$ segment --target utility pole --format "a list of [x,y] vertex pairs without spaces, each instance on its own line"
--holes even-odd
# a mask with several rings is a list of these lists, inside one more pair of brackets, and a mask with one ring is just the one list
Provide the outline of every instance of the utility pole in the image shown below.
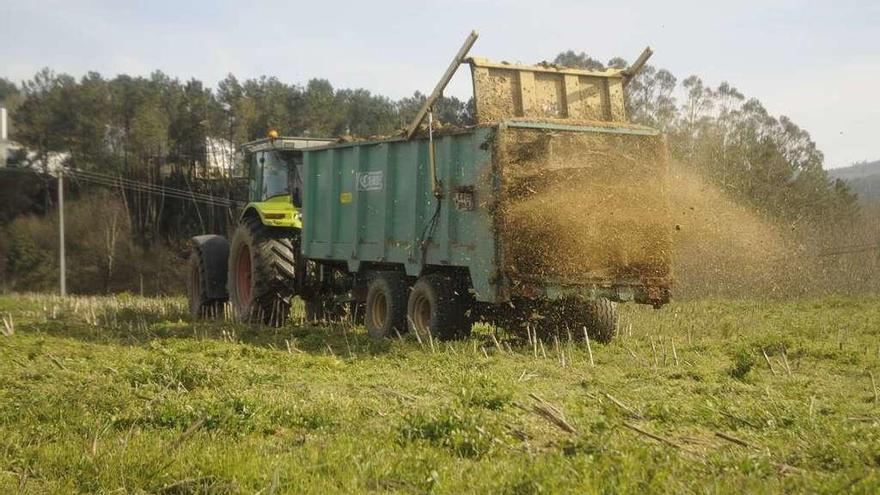
[[66,266],[65,254],[64,209],[63,176],[63,164],[58,168],[58,200],[59,222],[59,261],[60,283],[60,294],[62,297],[66,296]]

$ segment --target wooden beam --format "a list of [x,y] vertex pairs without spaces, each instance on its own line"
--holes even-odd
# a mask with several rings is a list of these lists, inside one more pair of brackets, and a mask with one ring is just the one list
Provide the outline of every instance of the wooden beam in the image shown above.
[[429,110],[440,96],[457,69],[463,62],[478,36],[477,31],[472,31],[469,35],[431,94],[422,106],[416,116],[407,129],[406,135],[406,139],[410,139],[426,115]]
[[648,60],[653,55],[653,51],[650,47],[646,47],[636,61],[629,67],[622,72],[625,76],[624,85],[628,84],[641,70]]

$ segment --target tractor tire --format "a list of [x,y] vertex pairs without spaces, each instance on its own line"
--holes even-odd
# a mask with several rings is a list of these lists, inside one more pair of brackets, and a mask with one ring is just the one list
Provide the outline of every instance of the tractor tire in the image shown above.
[[395,272],[377,272],[368,285],[364,313],[364,323],[369,335],[375,338],[380,338],[394,336],[397,332],[402,333],[406,331],[407,299],[409,289],[404,276]]
[[238,322],[249,323],[258,323],[280,326],[287,318],[290,308],[290,299],[295,292],[298,243],[298,236],[292,236],[290,230],[267,227],[262,224],[257,216],[246,219],[236,227],[230,243],[228,279],[228,291],[234,317]]
[[197,318],[215,318],[222,314],[225,299],[210,297],[208,293],[209,277],[207,269],[205,257],[199,247],[194,247],[190,255],[188,262],[188,269],[189,275],[187,279],[187,290],[190,314]]
[[472,323],[468,315],[470,310],[469,295],[453,278],[439,273],[422,276],[414,285],[409,295],[407,306],[407,316],[408,328],[422,334],[430,333],[434,337],[443,340],[461,339],[470,336]]

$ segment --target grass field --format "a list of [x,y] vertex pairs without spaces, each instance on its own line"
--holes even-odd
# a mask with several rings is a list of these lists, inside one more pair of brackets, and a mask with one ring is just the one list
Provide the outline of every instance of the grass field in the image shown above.
[[221,321],[191,322],[182,299],[101,299],[4,296],[0,300],[0,412],[0,493],[427,493],[677,493],[880,492],[880,406],[872,376],[880,379],[880,303],[875,299],[825,299],[793,302],[709,301],[671,304],[660,311],[626,305],[617,339],[609,345],[558,342],[531,343],[482,327],[470,340],[448,344],[408,336],[401,340],[374,342],[360,328],[287,326],[279,329],[239,326]]

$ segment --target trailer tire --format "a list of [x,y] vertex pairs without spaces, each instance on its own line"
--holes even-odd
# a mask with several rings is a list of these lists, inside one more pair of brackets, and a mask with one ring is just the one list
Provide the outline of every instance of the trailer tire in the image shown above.
[[586,327],[590,338],[602,343],[609,343],[613,338],[615,334],[619,318],[618,309],[618,304],[605,298],[600,298],[586,303],[583,309],[585,313],[586,321]]
[[618,304],[605,298],[587,300],[577,297],[573,297],[555,301],[548,301],[541,305],[537,312],[542,318],[544,324],[536,326],[537,335],[544,337],[572,338],[576,340],[583,340],[585,328],[590,339],[602,343],[608,343],[613,339],[617,327],[618,317]]
[[240,322],[268,324],[279,327],[287,318],[290,308],[290,298],[295,290],[298,240],[289,230],[273,228],[264,226],[258,217],[250,217],[243,220],[236,228],[230,243],[228,271],[228,293],[235,319]]
[[372,337],[379,338],[393,336],[396,331],[401,333],[406,331],[408,285],[403,275],[396,272],[378,272],[373,277],[368,286],[364,311],[364,323],[368,332]]
[[409,328],[420,333],[430,332],[433,336],[443,340],[459,339],[468,337],[471,332],[472,323],[468,315],[470,307],[467,293],[453,278],[439,273],[422,276],[414,285],[409,295],[407,306],[407,320]]

